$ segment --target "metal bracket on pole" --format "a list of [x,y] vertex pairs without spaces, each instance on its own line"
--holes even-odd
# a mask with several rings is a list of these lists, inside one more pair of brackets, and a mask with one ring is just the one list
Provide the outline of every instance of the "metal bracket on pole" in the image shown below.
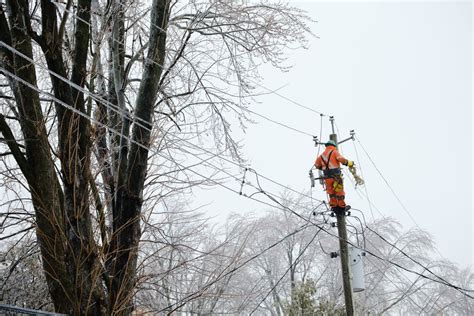
[[351,136],[343,140],[338,142],[338,144],[341,144],[349,140],[355,140],[355,134],[354,130],[351,130],[350,133]]

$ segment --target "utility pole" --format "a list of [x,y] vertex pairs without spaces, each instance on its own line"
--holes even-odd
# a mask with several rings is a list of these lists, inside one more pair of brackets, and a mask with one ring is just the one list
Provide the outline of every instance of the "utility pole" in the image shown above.
[[[348,248],[347,242],[348,238],[347,233],[345,214],[345,210],[335,212],[337,223],[340,250],[341,266],[342,271],[344,292],[346,312],[346,316],[354,316],[354,309],[352,287],[352,279],[350,270]],[[337,135],[334,129],[334,117],[331,115],[330,120],[332,128],[332,133],[329,138],[334,141],[338,145]],[[351,138],[353,135],[351,132]]]

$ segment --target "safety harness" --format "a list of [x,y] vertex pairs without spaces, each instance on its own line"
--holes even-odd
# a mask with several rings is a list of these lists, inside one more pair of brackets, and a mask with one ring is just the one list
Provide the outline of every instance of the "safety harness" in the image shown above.
[[330,178],[335,177],[341,175],[341,171],[340,168],[336,168],[332,169],[329,168],[329,164],[332,153],[333,155],[334,150],[333,150],[329,153],[328,157],[327,162],[325,161],[323,156],[321,156],[321,160],[323,161],[326,166],[326,169],[323,170],[323,174],[325,178]]
[[[325,179],[331,178],[335,179],[332,185],[335,191],[338,192],[342,190],[343,190],[343,184],[341,169],[339,168],[330,169],[329,166],[330,159],[332,154],[333,154],[334,150],[333,150],[329,153],[328,157],[327,162],[324,160],[323,156],[321,156],[321,160],[325,163],[327,169],[323,170],[323,174]],[[338,199],[343,199],[343,197],[338,196],[334,194],[330,194],[330,197],[334,197]]]

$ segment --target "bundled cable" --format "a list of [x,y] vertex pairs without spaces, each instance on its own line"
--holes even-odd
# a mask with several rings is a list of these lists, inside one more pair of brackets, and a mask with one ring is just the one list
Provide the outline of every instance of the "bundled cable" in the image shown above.
[[356,186],[359,185],[364,185],[364,180],[357,174],[355,166],[352,166],[348,168],[350,172],[353,176],[355,180],[356,184]]

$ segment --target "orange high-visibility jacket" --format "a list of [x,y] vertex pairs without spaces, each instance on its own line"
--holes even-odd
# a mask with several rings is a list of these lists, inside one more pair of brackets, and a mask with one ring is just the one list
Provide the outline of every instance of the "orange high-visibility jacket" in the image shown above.
[[[325,170],[326,169],[333,169],[340,168],[340,164],[347,165],[348,161],[348,160],[341,155],[338,151],[335,146],[327,146],[324,152],[316,159],[315,164],[316,168],[319,169]],[[327,166],[328,162],[328,158],[329,160],[329,167]]]

